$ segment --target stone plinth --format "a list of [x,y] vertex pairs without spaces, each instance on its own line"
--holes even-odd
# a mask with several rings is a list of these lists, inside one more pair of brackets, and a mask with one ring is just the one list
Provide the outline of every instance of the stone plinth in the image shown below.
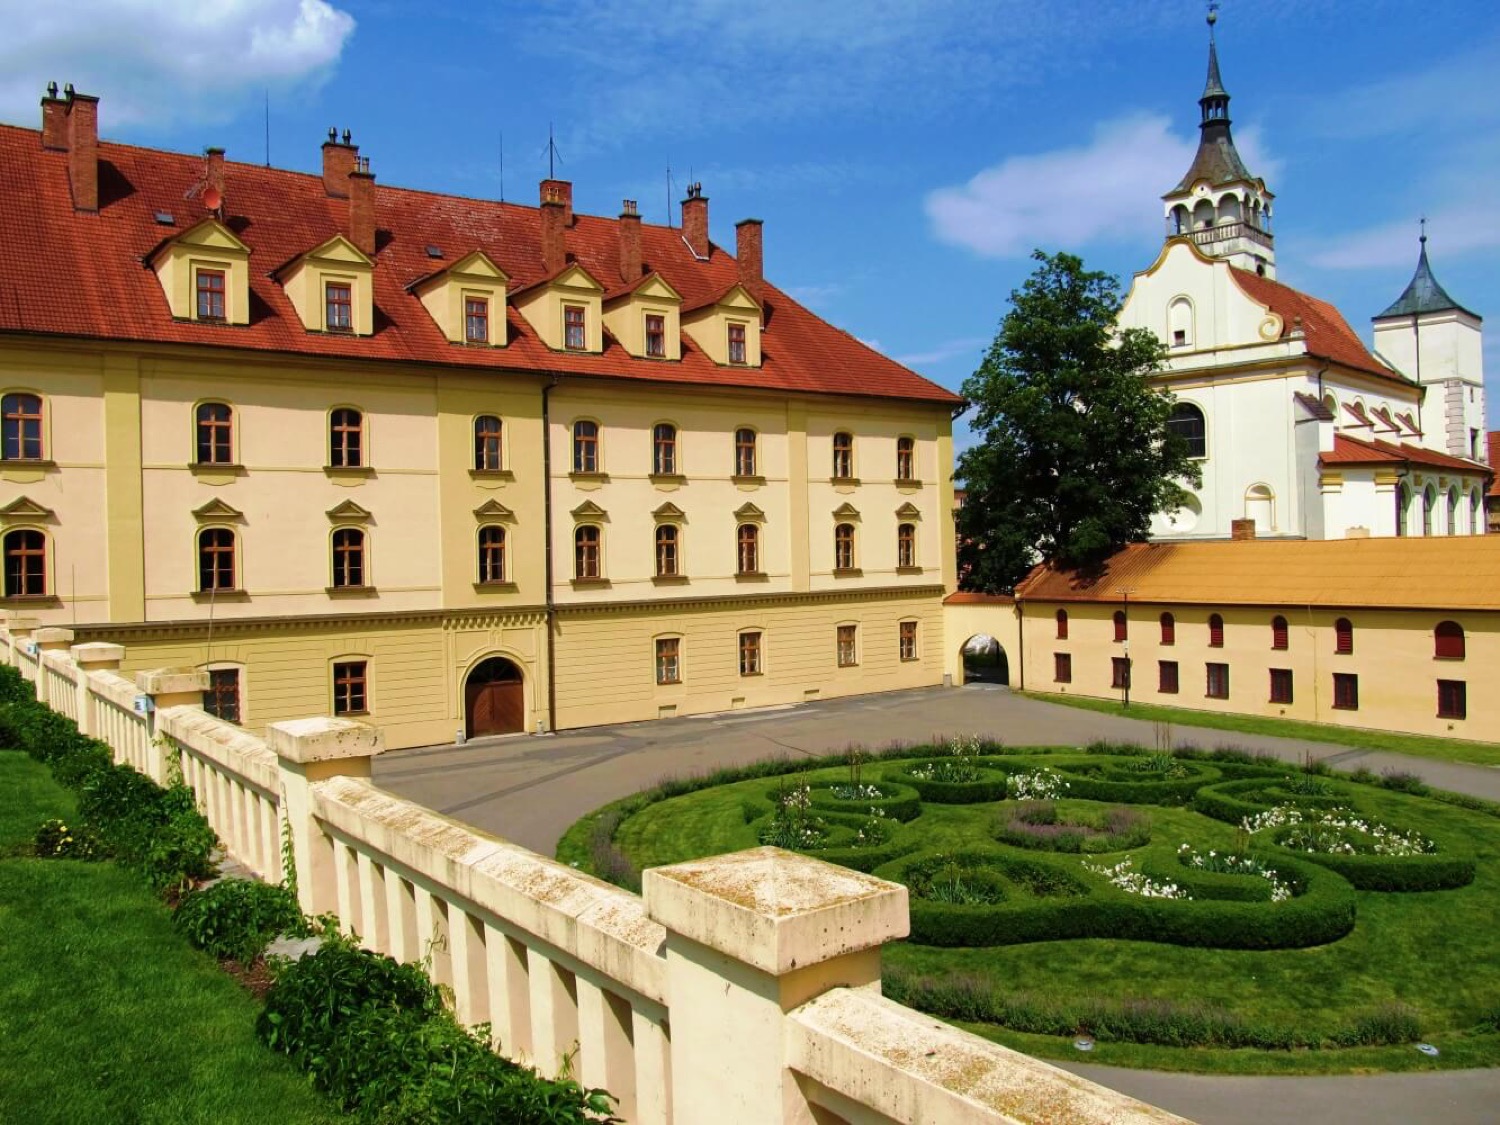
[[117,668],[124,658],[125,650],[121,645],[104,642],[93,642],[71,646],[71,653],[74,660],[80,667],[86,669]]
[[384,750],[383,732],[375,727],[349,719],[318,717],[272,723],[268,728],[267,745],[284,761],[305,764],[359,758],[370,758]]
[[210,680],[208,672],[190,668],[163,668],[135,673],[135,681],[140,692],[156,697],[158,706],[174,705],[163,702],[162,697],[199,696],[209,688]]

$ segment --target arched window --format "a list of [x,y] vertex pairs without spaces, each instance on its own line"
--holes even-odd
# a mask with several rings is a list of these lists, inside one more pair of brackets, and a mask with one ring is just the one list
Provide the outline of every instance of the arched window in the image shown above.
[[916,566],[916,532],[915,525],[908,523],[898,524],[898,567],[911,568]]
[[846,570],[853,569],[855,565],[855,533],[853,525],[848,523],[841,523],[835,526],[835,558],[834,565],[836,570]]
[[852,433],[841,431],[833,435],[833,453],[832,476],[836,478],[850,478],[854,477],[853,464],[853,438]]
[[601,554],[600,549],[601,539],[600,528],[592,525],[582,525],[575,530],[575,579],[597,579],[601,577]]
[[911,481],[916,478],[915,463],[915,439],[906,435],[897,439],[896,456],[896,478],[901,481]]
[[0,403],[0,413],[3,417],[3,440],[0,444],[0,456],[5,460],[44,460],[42,401],[39,396],[27,393],[12,393],[4,396]]
[[1161,644],[1165,646],[1175,645],[1175,617],[1169,612],[1165,612],[1160,615]]
[[203,592],[236,590],[235,537],[233,530],[224,528],[207,528],[198,533],[199,588]]
[[1068,639],[1069,633],[1069,622],[1067,610],[1062,609],[1058,609],[1055,616],[1056,622],[1056,638],[1060,640],[1064,640]]
[[758,546],[758,527],[752,524],[740,524],[737,530],[737,574],[748,575],[759,573]]
[[1115,611],[1113,615],[1114,639],[1117,642],[1122,642],[1126,640],[1128,636],[1128,624],[1127,617],[1124,611]]
[[217,464],[224,465],[233,464],[232,409],[225,403],[207,402],[199,405],[195,412],[196,450],[196,462],[201,465]]
[[1421,518],[1422,536],[1427,537],[1433,535],[1433,511],[1436,501],[1435,489],[1430,485],[1423,491],[1422,498]]
[[503,468],[502,445],[502,423],[500,418],[492,415],[481,415],[474,419],[474,469],[481,471],[498,471]]
[[1285,650],[1289,648],[1289,629],[1287,620],[1284,616],[1278,615],[1272,618],[1272,649],[1277,650]]
[[1354,650],[1354,633],[1352,622],[1346,618],[1338,618],[1335,623],[1335,654],[1352,654]]
[[366,586],[365,532],[357,528],[342,528],[334,532],[332,543],[333,583],[334,588],[353,588]]
[[655,545],[656,575],[662,577],[673,577],[679,574],[679,558],[678,553],[680,534],[679,528],[671,524],[663,524],[656,527]]
[[735,475],[741,477],[752,477],[757,475],[757,434],[752,428],[742,427],[735,430]]
[[660,423],[653,428],[653,449],[652,472],[656,475],[675,475],[677,471],[677,428],[669,423]]
[[1195,458],[1206,458],[1206,421],[1203,411],[1196,405],[1186,402],[1179,402],[1175,406],[1168,420],[1168,431],[1180,437],[1187,445],[1189,456]]
[[594,473],[599,471],[599,428],[597,423],[589,420],[578,420],[573,427],[573,471],[577,473]]
[[480,528],[478,535],[478,581],[483,584],[490,583],[504,583],[506,576],[506,533],[503,527],[488,525]]
[[1396,535],[1400,538],[1409,534],[1408,519],[1410,505],[1410,491],[1405,481],[1398,483],[1396,494]]
[[1193,310],[1191,302],[1185,297],[1177,297],[1171,301],[1168,307],[1168,342],[1171,347],[1187,347],[1192,345],[1194,337],[1193,328]]
[[1208,620],[1209,636],[1209,647],[1223,647],[1224,641],[1224,624],[1222,616],[1216,613],[1211,615]]
[[1463,627],[1454,621],[1443,621],[1437,625],[1434,631],[1435,657],[1439,659],[1460,660],[1465,659],[1465,637]]
[[44,534],[38,530],[20,529],[6,533],[3,540],[5,564],[4,597],[44,597],[47,591],[46,539]]
[[330,414],[330,466],[337,468],[358,468],[364,465],[363,416],[359,410],[351,408],[338,408]]
[[1458,521],[1459,497],[1456,487],[1449,488],[1447,499],[1447,525],[1446,534],[1450,536],[1458,535]]
[[1246,518],[1254,521],[1258,532],[1275,530],[1275,497],[1271,488],[1263,484],[1256,484],[1247,489],[1244,502],[1244,513]]

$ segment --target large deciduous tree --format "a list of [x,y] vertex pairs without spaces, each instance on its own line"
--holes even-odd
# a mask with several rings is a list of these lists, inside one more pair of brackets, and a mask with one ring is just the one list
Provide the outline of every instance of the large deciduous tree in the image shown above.
[[957,474],[968,495],[958,517],[960,569],[967,589],[991,592],[1009,591],[1040,560],[1088,572],[1128,542],[1145,540],[1153,513],[1177,508],[1187,496],[1184,485],[1202,480],[1185,440],[1167,428],[1174,398],[1147,383],[1165,359],[1165,346],[1150,330],[1116,328],[1121,302],[1118,282],[1106,273],[1085,270],[1078,256],[1036,252],[1037,269],[1011,297],[1011,306],[984,360],[962,389],[978,411],[971,424],[980,442],[960,455]]

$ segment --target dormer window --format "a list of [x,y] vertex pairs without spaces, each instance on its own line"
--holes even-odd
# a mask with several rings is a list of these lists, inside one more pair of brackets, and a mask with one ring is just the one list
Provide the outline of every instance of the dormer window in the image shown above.
[[666,322],[665,317],[659,314],[647,314],[645,318],[645,355],[650,358],[666,358]]
[[464,302],[465,316],[465,339],[467,343],[478,344],[488,344],[490,339],[489,326],[489,299],[482,297],[466,297]]
[[566,350],[577,351],[586,350],[585,311],[584,306],[572,305],[564,305],[564,345]]
[[325,325],[327,331],[346,333],[353,331],[353,297],[352,286],[347,282],[338,282],[330,281],[325,283]]
[[728,325],[728,355],[730,364],[743,365],[747,363],[746,329],[744,324],[732,323]]
[[226,277],[223,270],[213,269],[197,269],[196,274],[197,319],[222,322],[226,320]]

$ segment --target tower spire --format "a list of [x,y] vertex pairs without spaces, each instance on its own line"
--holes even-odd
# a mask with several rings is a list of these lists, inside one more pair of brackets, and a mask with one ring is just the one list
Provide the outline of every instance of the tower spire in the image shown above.
[[1209,2],[1206,22],[1209,30],[1208,69],[1204,92],[1200,99],[1201,117],[1200,128],[1206,131],[1212,126],[1221,125],[1226,136],[1229,127],[1228,108],[1230,96],[1223,85],[1218,61],[1214,31],[1218,16],[1218,2]]

